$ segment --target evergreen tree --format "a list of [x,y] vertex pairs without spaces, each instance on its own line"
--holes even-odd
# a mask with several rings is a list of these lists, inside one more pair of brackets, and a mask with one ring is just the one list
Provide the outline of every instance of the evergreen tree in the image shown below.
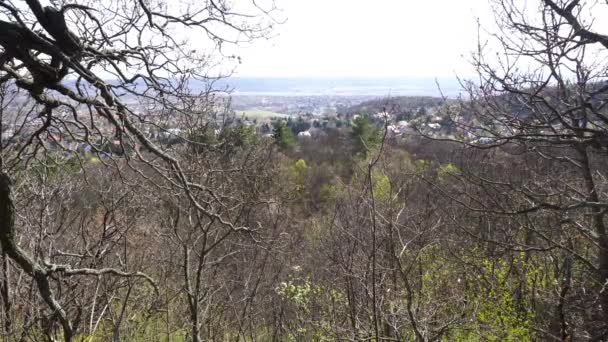
[[279,121],[275,126],[273,132],[273,136],[277,145],[282,149],[290,149],[296,144],[296,140],[292,130],[288,127],[284,121]]
[[351,135],[353,142],[354,154],[361,154],[367,156],[368,150],[379,144],[381,140],[381,136],[380,129],[371,122],[369,118],[360,116],[353,120]]

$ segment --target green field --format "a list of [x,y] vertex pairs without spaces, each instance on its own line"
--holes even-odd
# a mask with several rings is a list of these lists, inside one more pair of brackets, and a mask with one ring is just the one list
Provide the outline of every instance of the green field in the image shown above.
[[283,114],[265,110],[257,110],[253,109],[255,110],[238,111],[236,112],[237,116],[239,116],[244,115],[245,117],[252,118],[260,119],[273,118],[286,118],[290,116],[287,114]]

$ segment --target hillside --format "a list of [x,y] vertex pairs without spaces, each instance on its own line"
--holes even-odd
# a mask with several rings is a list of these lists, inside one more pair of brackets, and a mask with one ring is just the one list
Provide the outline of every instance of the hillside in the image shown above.
[[401,114],[405,115],[414,114],[420,111],[424,111],[441,105],[445,103],[444,99],[438,97],[418,96],[401,96],[397,97],[381,98],[363,102],[355,106],[338,108],[338,113],[347,117],[358,114],[361,115],[372,115],[381,112],[390,112],[391,114],[399,116]]

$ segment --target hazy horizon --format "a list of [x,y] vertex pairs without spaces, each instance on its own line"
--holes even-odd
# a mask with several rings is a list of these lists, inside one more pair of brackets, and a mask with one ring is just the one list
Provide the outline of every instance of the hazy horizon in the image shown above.
[[[215,87],[227,87],[234,88],[233,95],[256,95],[279,96],[403,96],[439,96],[443,95],[451,97],[459,95],[460,86],[456,78],[406,77],[307,77],[272,77],[236,76],[218,81]],[[440,93],[437,84],[442,88]]]

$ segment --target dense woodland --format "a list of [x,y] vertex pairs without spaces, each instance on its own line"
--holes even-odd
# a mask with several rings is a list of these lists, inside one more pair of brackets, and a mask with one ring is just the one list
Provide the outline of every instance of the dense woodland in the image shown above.
[[[493,0],[500,31],[495,37],[503,56],[482,43],[472,58],[480,77],[474,82],[462,81],[464,96],[459,99],[405,99],[365,103],[343,116],[349,125],[325,128],[313,139],[298,139],[284,121],[276,124],[269,138],[232,117],[229,103],[214,90],[209,55],[189,48],[187,36],[205,36],[214,47],[266,37],[276,22],[273,3],[206,1],[171,7],[164,1],[106,0],[42,6],[38,0],[14,1],[0,1],[0,109],[2,130],[0,188],[0,335],[5,341],[608,341],[608,179],[608,123],[605,55],[608,37],[589,26],[587,1],[541,0],[523,10],[518,0]],[[389,136],[390,121],[415,119],[423,123],[428,102],[437,107],[435,114],[450,126],[449,132],[431,132],[414,120],[409,135]],[[194,92],[188,84],[205,80],[210,86]],[[384,121],[369,115],[385,111]]]

